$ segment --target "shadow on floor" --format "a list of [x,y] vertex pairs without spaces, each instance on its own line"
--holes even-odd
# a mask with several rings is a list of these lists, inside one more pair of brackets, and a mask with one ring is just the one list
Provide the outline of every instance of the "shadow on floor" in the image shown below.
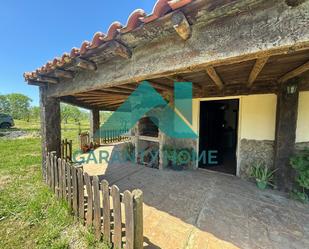
[[[237,177],[206,170],[184,171],[159,170],[136,165],[129,163],[116,163],[118,164],[85,165],[85,170],[91,175],[99,175],[101,180],[105,179],[111,184],[116,184],[121,191],[140,188],[144,194],[144,234],[149,243],[149,248],[184,248],[189,244],[195,248],[205,248],[213,242],[221,245],[215,248],[302,248],[309,248],[309,226],[308,222],[309,216],[308,206],[300,204],[286,198],[284,194],[271,190],[261,191],[257,189],[255,185]],[[103,147],[104,151],[109,149],[111,154],[118,153],[121,148],[120,145],[112,147]],[[196,245],[206,245],[200,247]]]

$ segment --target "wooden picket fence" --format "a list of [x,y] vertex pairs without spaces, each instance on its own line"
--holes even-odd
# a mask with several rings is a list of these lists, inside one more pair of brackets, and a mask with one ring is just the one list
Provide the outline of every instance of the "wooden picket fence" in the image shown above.
[[129,138],[128,136],[122,135],[118,135],[120,134],[124,134],[128,132],[130,130],[126,129],[122,129],[124,130],[106,130],[100,131],[100,144],[108,144],[112,143],[119,142],[127,141]]
[[72,140],[69,140],[65,139],[61,141],[61,158],[68,161],[72,161]]
[[67,201],[69,207],[72,211],[74,216],[78,217],[83,224],[94,229],[95,236],[97,240],[103,239],[112,244],[113,248],[139,249],[143,248],[143,194],[141,190],[135,190],[131,192],[127,190],[123,193],[120,193],[119,189],[116,185],[110,186],[106,180],[99,181],[98,176],[90,176],[86,173],[84,173],[81,167],[76,167],[67,161],[56,156],[55,153],[48,153],[46,163],[46,182],[58,198]]

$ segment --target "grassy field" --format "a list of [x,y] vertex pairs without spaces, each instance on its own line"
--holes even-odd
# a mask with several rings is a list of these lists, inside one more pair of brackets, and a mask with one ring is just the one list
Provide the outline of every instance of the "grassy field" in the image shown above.
[[[74,219],[65,203],[57,201],[52,193],[42,181],[41,172],[41,151],[40,138],[35,136],[32,138],[8,139],[0,138],[0,156],[1,160],[0,167],[0,248],[89,248],[109,248],[106,244],[97,242],[95,240],[92,232],[83,227],[78,221]],[[63,137],[73,140],[74,145],[77,146],[77,141],[79,127],[74,124],[68,124],[63,127]],[[29,132],[37,132],[39,128],[39,123],[29,123],[21,121],[16,121],[16,127],[12,130],[25,130]],[[86,123],[81,125],[83,130],[87,130]]]

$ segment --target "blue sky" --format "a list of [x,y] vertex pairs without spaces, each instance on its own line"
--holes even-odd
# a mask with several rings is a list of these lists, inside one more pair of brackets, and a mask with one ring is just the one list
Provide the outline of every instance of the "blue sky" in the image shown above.
[[91,40],[95,32],[99,31],[106,32],[109,26],[112,22],[117,20],[125,24],[130,13],[137,8],[141,8],[150,14],[156,0],[100,0],[85,1],[75,0],[29,0],[25,1],[17,0],[11,0],[0,2],[0,32],[1,36],[0,43],[1,54],[0,58],[0,94],[5,94],[14,92],[23,93],[33,99],[33,105],[38,105],[39,101],[38,88],[34,86],[28,86],[23,79],[23,73],[26,71],[31,71],[41,66],[53,58],[71,50],[72,47],[79,47],[83,40]]

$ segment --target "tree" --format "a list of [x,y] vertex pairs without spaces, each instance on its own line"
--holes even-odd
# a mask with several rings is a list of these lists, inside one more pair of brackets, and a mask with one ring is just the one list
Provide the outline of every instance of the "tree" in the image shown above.
[[38,121],[40,118],[40,107],[36,106],[34,106],[30,108],[30,117],[33,121],[34,120]]
[[80,109],[77,107],[65,104],[61,104],[61,119],[66,125],[69,119],[75,121],[73,122],[78,122],[80,121],[82,117]]
[[10,108],[10,103],[6,95],[0,95],[0,113],[8,113],[6,114],[10,113],[11,109]]
[[25,119],[28,121],[29,121],[30,111],[30,104],[32,101],[29,97],[22,94],[16,93],[11,93],[13,94],[8,94],[7,97],[8,100],[10,105],[10,114],[16,119]]

